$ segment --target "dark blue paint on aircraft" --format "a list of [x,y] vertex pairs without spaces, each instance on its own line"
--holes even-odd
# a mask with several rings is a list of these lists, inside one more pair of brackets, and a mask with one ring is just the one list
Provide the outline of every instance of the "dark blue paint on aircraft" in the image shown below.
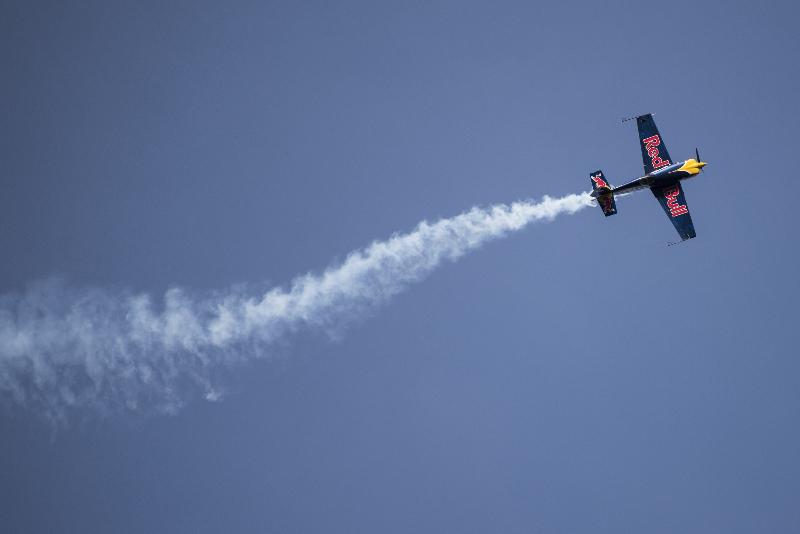
[[596,171],[590,174],[593,190],[591,194],[597,201],[605,216],[616,215],[615,193],[626,193],[645,188],[649,188],[671,220],[682,240],[693,239],[696,235],[683,190],[681,181],[698,175],[706,164],[700,160],[699,153],[696,149],[696,158],[673,163],[666,146],[650,113],[635,118],[637,122],[640,147],[643,160],[644,176],[615,188],[609,185],[601,171]]

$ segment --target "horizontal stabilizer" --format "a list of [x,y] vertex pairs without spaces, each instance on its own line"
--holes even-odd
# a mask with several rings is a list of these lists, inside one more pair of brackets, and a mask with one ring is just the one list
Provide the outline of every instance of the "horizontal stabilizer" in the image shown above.
[[606,180],[601,170],[590,173],[590,178],[593,190],[591,197],[596,198],[598,204],[606,217],[616,214],[617,212],[614,196],[612,192],[612,188]]

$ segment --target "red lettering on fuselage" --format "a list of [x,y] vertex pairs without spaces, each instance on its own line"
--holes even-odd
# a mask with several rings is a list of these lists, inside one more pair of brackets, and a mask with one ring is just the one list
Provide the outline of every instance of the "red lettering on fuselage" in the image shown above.
[[657,147],[662,143],[658,134],[642,140],[646,152],[651,159],[651,163],[654,170],[670,164],[671,161],[661,158]]
[[680,189],[677,185],[663,190],[664,197],[667,201],[667,206],[669,209],[670,213],[673,218],[684,214],[688,213],[688,206],[679,204],[677,198],[680,193]]

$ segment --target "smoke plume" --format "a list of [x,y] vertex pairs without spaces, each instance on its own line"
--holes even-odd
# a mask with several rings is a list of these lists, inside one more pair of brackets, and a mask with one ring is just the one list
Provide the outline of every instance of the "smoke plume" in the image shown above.
[[75,289],[54,281],[37,283],[21,295],[0,297],[0,395],[7,404],[25,407],[55,421],[65,421],[73,412],[107,414],[122,411],[175,413],[186,401],[199,393],[213,401],[221,396],[215,378],[217,372],[270,353],[270,347],[300,328],[334,329],[376,306],[425,276],[446,260],[453,261],[489,241],[521,229],[533,221],[552,219],[561,214],[571,214],[593,204],[587,193],[556,198],[544,197],[540,202],[519,202],[472,209],[457,216],[430,223],[422,221],[412,232],[396,235],[349,254],[344,261],[318,274],[306,274],[295,278],[287,288],[277,287],[261,293],[241,289],[196,296],[177,288],[168,289],[162,298],[105,289]]

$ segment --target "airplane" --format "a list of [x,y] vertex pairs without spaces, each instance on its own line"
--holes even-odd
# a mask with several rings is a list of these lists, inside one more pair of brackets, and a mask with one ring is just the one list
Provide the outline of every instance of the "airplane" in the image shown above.
[[606,217],[617,214],[615,194],[628,193],[645,188],[649,188],[667,214],[681,238],[680,242],[697,237],[680,182],[698,175],[706,164],[700,160],[699,152],[696,148],[696,158],[673,163],[653,119],[652,114],[647,114],[622,120],[624,121],[636,119],[645,175],[619,187],[612,187],[607,181],[601,170],[590,173],[590,178],[593,190],[591,196],[595,199]]

